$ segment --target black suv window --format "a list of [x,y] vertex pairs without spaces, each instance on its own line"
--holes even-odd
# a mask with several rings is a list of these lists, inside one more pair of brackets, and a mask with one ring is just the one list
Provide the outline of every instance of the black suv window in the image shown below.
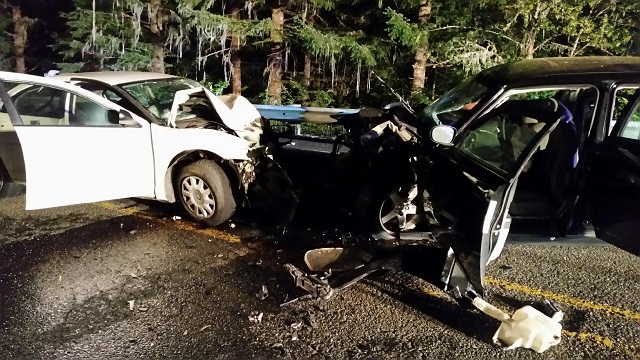
[[[455,142],[455,148],[484,166],[504,176],[513,176],[529,154],[529,151],[540,136],[545,133],[548,125],[564,116],[569,122],[570,116],[568,110],[557,101],[553,99],[537,99],[533,100],[509,100],[496,109],[474,121],[471,127],[461,133]],[[540,143],[540,147],[546,146],[546,135]],[[575,153],[576,149],[572,146],[571,153]]]
[[[621,87],[616,90],[612,112],[612,117],[610,122],[608,131],[611,132],[620,117],[632,98],[638,87]],[[640,139],[640,114],[637,107],[630,116],[629,121],[621,129],[619,136],[630,139]]]
[[619,136],[625,138],[629,139],[640,140],[640,103],[637,103],[631,111],[629,118],[626,123],[622,127]]

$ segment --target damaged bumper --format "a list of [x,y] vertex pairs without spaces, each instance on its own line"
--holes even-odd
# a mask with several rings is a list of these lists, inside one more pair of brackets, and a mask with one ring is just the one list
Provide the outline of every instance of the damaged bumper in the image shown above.
[[285,224],[292,220],[298,204],[298,199],[294,192],[292,182],[286,173],[274,159],[269,155],[267,147],[260,147],[249,151],[249,159],[237,164],[240,182],[248,204],[260,218],[257,220],[264,220],[271,224],[280,225]]

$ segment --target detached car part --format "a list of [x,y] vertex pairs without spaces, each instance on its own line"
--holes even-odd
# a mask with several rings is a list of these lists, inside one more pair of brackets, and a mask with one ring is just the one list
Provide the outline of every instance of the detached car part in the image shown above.
[[552,316],[548,316],[534,308],[528,305],[516,310],[512,316],[509,315],[477,296],[473,301],[473,305],[486,314],[502,322],[493,337],[494,343],[505,347],[505,350],[514,349],[520,347],[529,348],[539,353],[543,352],[552,346],[560,343],[562,327],[560,323],[563,317],[563,313],[556,310]]

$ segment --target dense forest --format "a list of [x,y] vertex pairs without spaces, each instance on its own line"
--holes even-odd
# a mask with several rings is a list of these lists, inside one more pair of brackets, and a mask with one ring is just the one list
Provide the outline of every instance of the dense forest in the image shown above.
[[2,34],[0,38],[0,69],[41,75],[54,68],[66,72],[106,70],[143,70],[169,73],[193,78],[221,92],[241,93],[256,103],[304,104],[310,106],[357,106],[394,100],[375,75],[415,102],[427,102],[466,77],[490,66],[523,58],[551,56],[640,55],[640,2],[633,0],[274,0],[0,0]]

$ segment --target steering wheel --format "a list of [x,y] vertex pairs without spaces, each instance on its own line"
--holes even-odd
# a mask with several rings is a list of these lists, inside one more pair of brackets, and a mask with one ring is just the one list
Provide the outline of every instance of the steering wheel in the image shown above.
[[54,99],[54,96],[50,96],[49,100],[45,103],[36,109],[34,113],[37,115],[35,116],[40,116],[49,115],[47,114],[41,114],[44,110],[48,108],[50,109],[52,113],[56,113],[55,112],[56,109],[52,107]]

